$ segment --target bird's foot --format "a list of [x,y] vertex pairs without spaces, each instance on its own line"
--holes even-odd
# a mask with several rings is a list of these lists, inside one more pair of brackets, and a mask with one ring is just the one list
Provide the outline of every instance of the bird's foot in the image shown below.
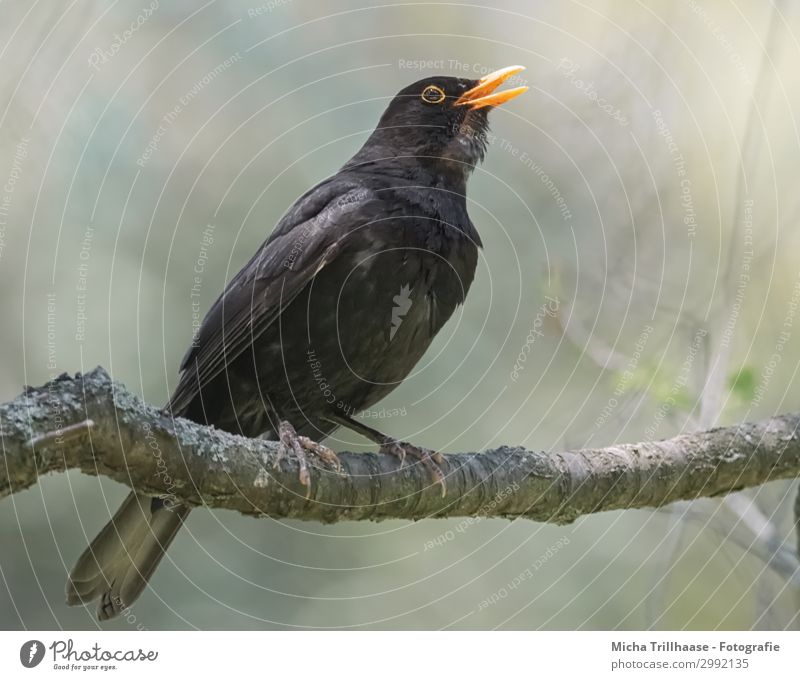
[[444,464],[444,459],[441,453],[417,446],[406,442],[394,440],[390,440],[382,444],[380,448],[380,452],[390,454],[400,458],[401,468],[405,463],[406,456],[409,456],[418,460],[429,470],[434,481],[441,486],[442,496],[446,496],[446,491],[445,476],[440,466]]
[[322,461],[332,466],[339,472],[341,471],[341,464],[335,452],[329,448],[305,436],[298,435],[293,426],[287,421],[282,421],[279,426],[279,443],[278,454],[272,467],[278,468],[282,460],[293,454],[297,460],[300,468],[299,477],[301,484],[307,488],[306,498],[310,496],[311,488],[311,480],[306,452],[314,454]]

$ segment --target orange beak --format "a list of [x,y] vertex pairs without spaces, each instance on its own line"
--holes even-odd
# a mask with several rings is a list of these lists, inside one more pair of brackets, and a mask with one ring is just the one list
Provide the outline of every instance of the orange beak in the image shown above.
[[466,92],[454,103],[458,106],[465,105],[472,109],[478,109],[488,106],[497,106],[504,103],[528,90],[528,86],[522,86],[499,92],[494,92],[501,84],[516,74],[524,70],[524,66],[509,66],[493,72],[481,78],[476,86]]

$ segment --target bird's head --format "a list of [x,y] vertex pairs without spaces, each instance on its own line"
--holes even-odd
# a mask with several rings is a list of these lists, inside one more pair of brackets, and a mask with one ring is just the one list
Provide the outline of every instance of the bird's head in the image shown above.
[[390,170],[394,172],[412,172],[421,169],[433,176],[445,180],[464,181],[477,163],[483,160],[488,142],[488,112],[493,108],[525,92],[529,87],[523,86],[498,91],[498,87],[525,67],[511,66],[493,72],[477,80],[446,76],[434,76],[417,81],[400,91],[392,100],[382,116],[375,130],[358,154],[347,165],[351,167],[368,167],[372,170]]

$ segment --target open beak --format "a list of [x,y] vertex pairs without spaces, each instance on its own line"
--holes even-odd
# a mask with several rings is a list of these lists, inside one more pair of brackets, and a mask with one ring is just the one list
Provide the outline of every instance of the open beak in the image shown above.
[[498,92],[494,92],[501,84],[516,74],[524,70],[524,66],[509,66],[490,73],[480,79],[477,85],[463,94],[454,104],[458,106],[466,105],[471,109],[478,109],[489,106],[497,106],[504,103],[528,90],[527,85]]

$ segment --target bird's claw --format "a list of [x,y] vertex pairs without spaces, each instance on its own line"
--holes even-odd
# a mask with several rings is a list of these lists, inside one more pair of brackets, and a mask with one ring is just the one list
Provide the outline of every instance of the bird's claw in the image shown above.
[[434,451],[405,442],[394,440],[390,440],[381,445],[380,452],[393,455],[400,459],[400,466],[403,467],[407,456],[417,459],[428,469],[435,483],[441,486],[442,497],[446,496],[446,489],[445,476],[440,466],[444,464],[444,458],[441,453]]
[[281,461],[288,457],[291,452],[297,460],[299,467],[299,477],[300,483],[307,488],[306,498],[310,497],[311,489],[311,479],[306,452],[313,453],[326,463],[333,466],[337,472],[341,472],[342,467],[338,457],[333,450],[305,436],[298,435],[293,426],[287,421],[282,421],[279,426],[279,442],[278,453],[273,464],[274,469],[280,466]]
[[306,436],[298,436],[298,441],[303,448],[316,454],[321,460],[334,468],[337,472],[342,473],[343,470],[341,462],[337,454],[330,448],[317,442]]

